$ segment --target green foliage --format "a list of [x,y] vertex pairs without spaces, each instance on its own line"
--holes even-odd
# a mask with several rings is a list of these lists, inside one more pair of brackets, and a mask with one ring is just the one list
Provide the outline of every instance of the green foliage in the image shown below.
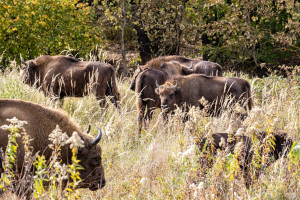
[[245,0],[237,1],[216,1],[204,0],[198,2],[198,11],[195,10],[198,14],[201,26],[201,31],[207,38],[201,52],[211,59],[223,63],[225,62],[240,66],[249,67],[249,63],[253,66],[257,66],[262,63],[275,64],[291,61],[287,59],[297,55],[294,53],[299,52],[299,44],[300,28],[299,16],[300,3],[293,1],[249,1]]
[[11,124],[13,125],[3,127],[3,126],[0,128],[5,128],[10,131],[10,134],[8,136],[8,143],[5,154],[5,161],[1,164],[3,164],[4,173],[1,174],[1,180],[0,189],[4,191],[5,191],[5,188],[10,186],[10,184],[12,184],[13,179],[15,176],[14,169],[14,165],[16,162],[16,156],[18,145],[17,141],[16,141],[18,137],[20,137],[19,131],[15,125],[16,124]]
[[70,173],[70,177],[72,181],[73,182],[70,182],[68,187],[67,188],[68,194],[67,192],[68,199],[80,199],[80,197],[78,191],[75,190],[77,185],[81,181],[80,174],[79,170],[83,170],[84,168],[79,164],[80,160],[77,159],[77,147],[73,147],[72,152],[72,164],[69,165],[69,167],[68,172]]
[[294,142],[294,143],[291,148],[291,150],[289,154],[289,157],[295,165],[298,165],[300,162],[300,143],[298,142]]
[[31,59],[41,54],[57,54],[66,49],[76,51],[79,55],[83,55],[95,45],[100,42],[101,31],[97,26],[93,26],[94,10],[86,4],[78,3],[78,0],[57,0],[59,1],[43,0],[40,1],[34,0],[25,1],[21,0],[5,0],[0,2],[0,55],[4,53],[3,60],[4,62],[14,58],[18,58],[21,53],[25,59]]
[[36,171],[35,172],[36,176],[34,176],[34,189],[35,189],[34,193],[34,197],[37,198],[42,199],[45,192],[44,182],[49,181],[49,171],[46,169],[47,167],[46,161],[44,156],[42,155],[43,156],[38,156],[36,161],[35,162]]
[[[263,0],[263,1],[234,0],[230,1],[214,1],[210,0],[192,1],[151,1],[143,0],[141,1],[126,1],[126,15],[128,23],[126,35],[131,37],[127,37],[126,43],[133,43],[139,46],[140,49],[147,45],[151,50],[147,53],[155,58],[157,55],[180,54],[185,54],[185,52],[196,51],[198,56],[203,55],[204,59],[208,59],[232,67],[239,67],[239,69],[252,70],[265,63],[269,68],[271,64],[277,67],[281,62],[290,65],[300,64],[298,56],[300,49],[300,19],[300,5],[299,1],[288,1],[284,0],[274,1]],[[101,10],[102,8],[105,15],[100,15],[101,24],[108,34],[106,38],[113,42],[120,37],[110,37],[119,34],[122,22],[121,7],[120,1],[110,1],[106,0],[102,2]],[[139,29],[145,32],[145,35],[140,35]],[[136,37],[132,37],[132,31],[136,33]],[[144,40],[149,40],[148,43],[143,43]],[[135,43],[137,39],[139,44]]]

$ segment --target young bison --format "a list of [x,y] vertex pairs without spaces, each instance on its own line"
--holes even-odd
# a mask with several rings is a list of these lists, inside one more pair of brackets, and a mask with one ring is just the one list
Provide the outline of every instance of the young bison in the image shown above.
[[[237,78],[213,77],[209,77],[204,75],[196,74],[185,76],[178,76],[173,78],[173,80],[167,82],[161,85],[156,84],[157,87],[155,91],[160,96],[161,104],[161,108],[167,113],[173,110],[178,106],[187,111],[190,106],[198,106],[203,107],[199,100],[203,97],[212,105],[210,111],[210,113],[215,115],[219,114],[220,110],[225,107],[229,105],[234,103],[239,102],[244,106],[245,110],[251,110],[253,106],[251,95],[251,91],[249,82],[243,79]],[[226,96],[231,96],[231,101],[225,105],[224,104]]]

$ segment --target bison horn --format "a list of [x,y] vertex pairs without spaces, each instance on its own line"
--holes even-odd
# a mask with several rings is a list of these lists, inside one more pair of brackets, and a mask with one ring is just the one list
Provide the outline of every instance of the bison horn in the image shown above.
[[143,71],[142,70],[140,66],[138,62],[137,67],[139,70],[139,71]]
[[27,65],[27,64],[21,54],[20,55],[21,63],[25,65]]
[[99,142],[100,141],[102,136],[102,132],[100,128],[97,127],[98,131],[98,135],[90,144],[91,147],[96,146]]
[[175,83],[174,88],[176,88],[178,84],[177,79],[176,81],[176,85]]
[[160,86],[157,81],[157,79],[155,83],[157,88],[158,88],[159,90]]
[[188,69],[192,69],[193,67],[193,62],[191,60],[191,63],[189,67],[186,68]]
[[92,126],[88,125],[88,129],[84,132],[88,134],[90,131],[91,127]]

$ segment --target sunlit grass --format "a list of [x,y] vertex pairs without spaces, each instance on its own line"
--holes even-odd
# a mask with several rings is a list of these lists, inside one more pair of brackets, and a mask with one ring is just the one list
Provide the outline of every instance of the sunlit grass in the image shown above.
[[[204,117],[198,109],[190,110],[191,119],[183,124],[181,118],[182,112],[178,109],[167,123],[163,122],[160,110],[156,110],[153,118],[148,129],[142,131],[141,137],[138,135],[137,118],[137,113],[135,105],[135,93],[129,89],[129,80],[117,80],[121,98],[121,106],[117,110],[110,102],[107,109],[100,108],[93,94],[82,98],[66,98],[62,107],[83,130],[90,124],[92,128],[91,133],[96,136],[96,125],[104,130],[104,134],[101,144],[103,152],[102,156],[107,184],[101,191],[94,192],[81,189],[79,193],[82,199],[95,199],[100,196],[104,199],[260,199],[296,199],[300,193],[300,177],[299,173],[300,167],[294,164],[288,159],[280,159],[266,169],[260,178],[248,190],[239,174],[230,179],[232,171],[226,169],[225,155],[221,153],[215,159],[214,167],[205,169],[205,174],[199,175],[200,166],[199,161],[199,151],[195,146],[197,139],[214,132],[220,132],[235,131],[242,126],[241,122],[234,120],[228,111],[219,117]],[[274,131],[282,130],[288,133],[296,142],[300,140],[300,76],[294,76],[285,78],[274,75],[264,78],[250,78],[245,74],[241,74],[240,77],[247,79],[251,84],[255,107],[262,111],[254,118],[243,123],[246,130],[247,126],[259,131],[270,129]],[[42,92],[23,83],[20,79],[16,64],[11,70],[1,73],[0,86],[0,99],[20,99],[40,104],[48,107],[59,108],[58,104],[49,100]],[[231,72],[224,76],[234,76]],[[185,151],[192,148],[189,152]]]

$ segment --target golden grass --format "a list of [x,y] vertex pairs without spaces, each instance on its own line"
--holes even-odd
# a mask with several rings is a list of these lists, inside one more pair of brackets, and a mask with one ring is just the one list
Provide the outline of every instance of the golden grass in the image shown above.
[[[81,98],[66,98],[62,108],[81,126],[83,130],[87,128],[88,124],[92,125],[92,133],[96,136],[96,126],[100,127],[105,133],[101,142],[103,153],[102,157],[105,170],[106,186],[100,191],[94,192],[82,189],[78,191],[82,199],[96,199],[100,197],[104,199],[298,199],[300,194],[300,166],[295,164],[289,159],[280,159],[269,167],[265,171],[248,190],[239,173],[232,178],[231,171],[226,168],[225,156],[221,153],[214,158],[215,162],[212,168],[205,168],[205,174],[199,175],[200,166],[199,161],[199,151],[195,145],[196,140],[207,134],[218,132],[236,131],[243,126],[245,135],[252,131],[269,130],[284,130],[297,142],[300,138],[300,77],[295,75],[285,78],[274,75],[264,78],[256,78],[250,79],[245,73],[239,76],[246,79],[251,83],[255,107],[252,116],[243,122],[238,122],[227,111],[219,117],[204,117],[199,110],[193,109],[189,112],[190,120],[183,124],[181,118],[182,114],[180,110],[176,110],[176,114],[170,117],[169,123],[164,123],[160,114],[160,110],[156,110],[153,118],[148,129],[143,131],[140,137],[138,136],[137,115],[135,104],[135,93],[129,89],[129,80],[118,81],[120,91],[122,99],[120,109],[116,109],[110,102],[107,109],[101,109],[92,95]],[[20,79],[16,65],[11,70],[1,73],[0,86],[0,98],[11,99],[20,99],[40,104],[49,107],[58,108],[58,105],[52,102],[39,91],[24,84]],[[234,76],[231,72],[224,76]]]

